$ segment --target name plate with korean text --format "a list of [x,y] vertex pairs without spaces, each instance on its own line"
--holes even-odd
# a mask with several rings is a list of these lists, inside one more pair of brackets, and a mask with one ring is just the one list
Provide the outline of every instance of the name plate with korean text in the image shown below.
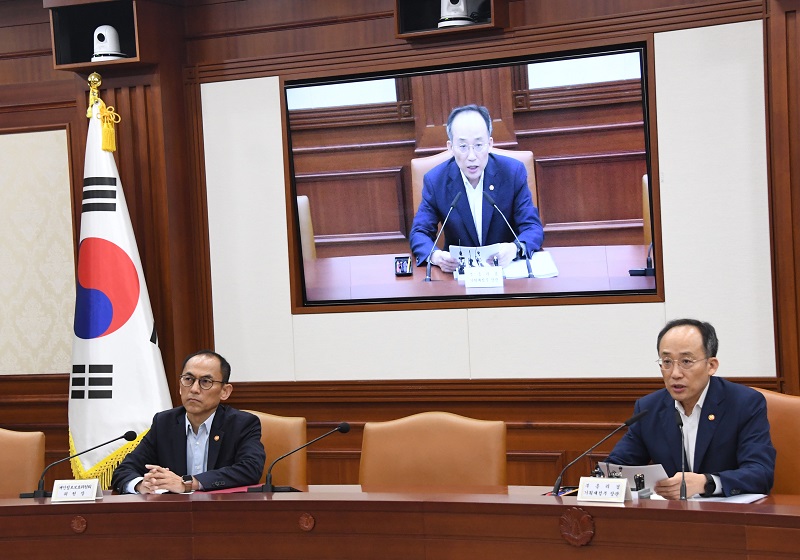
[[632,500],[628,479],[624,478],[581,477],[577,497],[578,501],[589,501],[598,502],[621,503]]
[[496,266],[486,266],[484,267],[474,267],[465,269],[465,287],[470,288],[480,288],[503,287],[503,268]]
[[56,480],[54,484],[52,495],[51,502],[68,502],[91,501],[97,500],[103,498],[102,490],[99,485],[99,479],[76,480]]

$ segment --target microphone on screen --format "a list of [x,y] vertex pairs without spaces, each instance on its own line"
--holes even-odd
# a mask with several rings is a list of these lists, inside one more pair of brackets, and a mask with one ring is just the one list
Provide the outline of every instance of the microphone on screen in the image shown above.
[[525,257],[529,278],[533,278],[533,276],[530,261],[527,256],[527,252],[525,252],[521,243],[515,231],[510,224],[505,215],[500,209],[492,197],[484,189],[483,195],[492,206],[501,216],[514,237],[518,253]]
[[675,408],[675,417],[676,423],[679,428],[681,437],[681,477],[680,496],[680,500],[687,500],[686,491],[685,470],[686,472],[686,453],[682,418],[680,412]]
[[298,492],[299,490],[289,486],[272,486],[272,470],[277,463],[283,459],[322,439],[327,437],[334,433],[339,432],[344,434],[350,432],[350,425],[346,422],[342,422],[334,429],[275,459],[268,468],[264,485],[247,488],[249,492]]
[[44,490],[45,479],[45,475],[50,468],[65,461],[70,460],[83,454],[114,442],[120,439],[124,439],[128,441],[134,441],[137,437],[137,433],[131,430],[122,435],[100,444],[70,456],[58,460],[48,465],[43,471],[40,477],[37,490],[33,492],[20,494],[20,498],[34,498],[51,497],[52,494]]
[[635,423],[648,413],[648,410],[642,410],[621,424],[606,436],[571,462],[563,468],[555,483],[552,491],[552,495],[557,496],[561,488],[561,485],[564,473],[573,465],[615,434],[623,428],[633,425]]
[[451,213],[464,191],[459,191],[454,198],[450,205],[449,209],[440,229],[435,239],[432,247],[427,257],[426,276],[424,280],[426,282],[431,282],[431,261],[432,255],[437,248],[437,244]]

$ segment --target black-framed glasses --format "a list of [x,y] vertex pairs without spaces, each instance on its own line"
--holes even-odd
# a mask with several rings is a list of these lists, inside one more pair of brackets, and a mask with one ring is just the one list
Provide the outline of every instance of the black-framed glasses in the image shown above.
[[685,357],[676,360],[669,358],[660,358],[656,360],[656,362],[662,370],[667,371],[671,370],[676,363],[681,370],[688,370],[692,368],[696,362],[710,359],[708,357],[704,358],[696,359]]
[[193,386],[195,382],[198,382],[200,388],[204,390],[208,390],[212,388],[214,383],[218,383],[223,386],[225,383],[221,381],[217,381],[209,377],[196,378],[192,375],[186,374],[182,374],[179,379],[181,385],[188,388]]

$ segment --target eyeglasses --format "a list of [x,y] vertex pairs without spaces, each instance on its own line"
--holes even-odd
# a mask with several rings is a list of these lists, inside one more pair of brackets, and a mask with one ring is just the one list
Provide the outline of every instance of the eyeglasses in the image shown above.
[[188,388],[193,386],[195,382],[198,382],[200,388],[204,390],[208,390],[212,388],[214,383],[218,383],[224,385],[225,383],[221,381],[217,381],[209,377],[197,378],[193,376],[188,374],[184,374],[179,377],[181,385]]
[[693,359],[685,357],[674,361],[672,358],[659,358],[656,362],[662,370],[667,371],[672,369],[676,363],[681,370],[688,370],[692,368],[696,362],[710,359],[708,357],[700,359]]
[[485,143],[480,142],[473,145],[462,143],[455,145],[454,147],[459,153],[463,154],[467,154],[471,148],[477,154],[481,154],[487,150],[489,146]]

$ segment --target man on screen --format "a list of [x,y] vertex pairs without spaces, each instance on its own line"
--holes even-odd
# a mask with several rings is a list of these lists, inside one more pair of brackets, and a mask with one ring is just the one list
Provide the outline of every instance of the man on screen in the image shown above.
[[229,397],[233,388],[229,381],[231,368],[227,360],[215,352],[204,350],[186,357],[180,378],[180,393],[183,406],[156,414],[150,429],[135,449],[128,454],[113,474],[111,488],[120,493],[153,493],[166,491],[178,493],[196,490],[211,490],[257,484],[263,471],[266,455],[261,439],[261,424],[256,416],[220,404]]
[[[765,397],[754,389],[714,376],[720,363],[717,358],[718,342],[714,327],[708,323],[690,319],[679,319],[668,322],[657,337],[658,361],[666,387],[636,401],[635,412],[649,411],[643,418],[631,426],[612,451],[608,459],[610,463],[625,465],[645,465],[651,462],[663,465],[669,478],[657,482],[653,490],[666,499],[679,499],[682,477],[681,445],[685,445],[686,459],[685,485],[687,498],[698,494],[705,497],[716,495],[728,496],[749,493],[768,494],[773,484],[776,452],[771,442]],[[678,420],[680,416],[684,434],[682,443]]]
[[[541,248],[543,240],[543,228],[527,184],[527,171],[522,163],[514,159],[490,153],[493,144],[491,116],[485,106],[467,105],[453,109],[447,121],[448,148],[454,157],[427,172],[423,182],[422,200],[415,216],[410,235],[410,243],[418,266],[425,264],[433,246],[439,224],[443,222],[457,193],[464,193],[457,202],[444,228],[445,248],[455,245],[479,247],[499,243],[501,247],[498,255],[486,255],[487,262],[492,262],[496,256],[498,266],[507,266],[515,257],[524,257]],[[458,260],[447,251],[437,249],[432,253],[431,262],[450,274],[458,268]],[[485,191],[495,202],[519,237],[522,247],[521,253],[514,242],[514,235],[496,210],[483,196]]]

